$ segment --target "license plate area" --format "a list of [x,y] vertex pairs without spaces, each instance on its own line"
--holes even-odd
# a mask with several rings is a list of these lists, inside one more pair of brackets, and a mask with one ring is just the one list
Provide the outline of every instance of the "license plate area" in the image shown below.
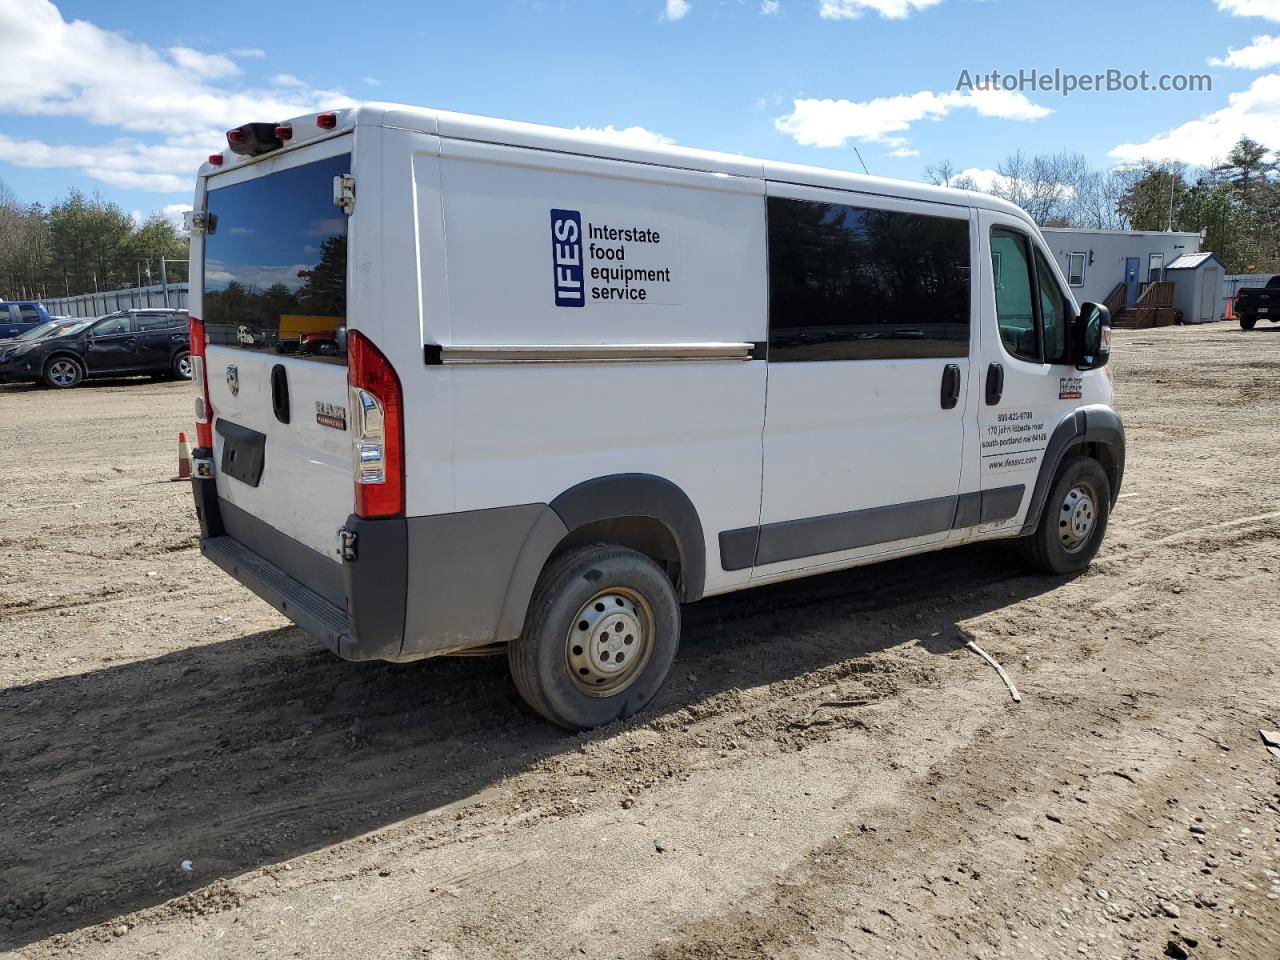
[[265,434],[220,418],[216,424],[216,430],[223,439],[220,472],[252,487],[257,487],[261,479],[265,461]]

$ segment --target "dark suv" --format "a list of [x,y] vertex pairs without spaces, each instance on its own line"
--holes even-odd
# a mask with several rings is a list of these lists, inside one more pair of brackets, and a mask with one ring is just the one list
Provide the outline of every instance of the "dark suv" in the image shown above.
[[137,309],[119,312],[71,326],[58,335],[0,348],[0,382],[43,382],[53,388],[71,388],[87,378],[144,374],[167,375],[183,379],[191,379],[191,361],[188,338],[188,318],[185,310]]

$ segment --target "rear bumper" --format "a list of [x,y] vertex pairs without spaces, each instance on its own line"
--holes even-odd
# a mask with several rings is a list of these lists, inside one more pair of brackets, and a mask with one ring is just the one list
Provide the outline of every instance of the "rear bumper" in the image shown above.
[[[339,656],[352,660],[402,660],[444,654],[513,639],[523,628],[527,606],[544,563],[568,531],[560,517],[547,504],[529,504],[431,516],[370,520],[351,515],[344,526],[354,541],[353,557],[341,562],[317,552],[218,496],[215,478],[196,476],[191,480],[201,532],[200,547],[205,556]],[[211,451],[204,447],[193,452],[196,461],[212,461]]]
[[[362,557],[339,564],[274,529],[269,524],[218,498],[215,479],[193,477],[193,492],[201,530],[200,545],[202,554],[337,655],[350,660],[397,659],[403,650],[407,575],[404,519],[371,521],[352,516],[347,523],[365,547]],[[196,450],[195,457],[208,457],[208,450]]]
[[206,557],[335,653],[350,659],[360,659],[350,654],[356,648],[347,611],[331,603],[291,577],[281,569],[263,558],[232,537],[225,536],[202,538],[200,544],[201,551]]

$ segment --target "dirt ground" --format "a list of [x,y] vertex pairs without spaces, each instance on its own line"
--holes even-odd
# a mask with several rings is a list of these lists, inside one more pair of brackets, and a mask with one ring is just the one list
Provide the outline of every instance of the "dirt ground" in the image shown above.
[[[1088,575],[1060,580],[1025,574],[998,545],[971,547],[703,602],[687,609],[684,642],[665,691],[643,717],[576,738],[552,730],[521,705],[500,658],[445,659],[402,665],[342,663],[198,555],[189,487],[173,482],[176,432],[191,425],[190,385],[141,381],[94,384],[68,393],[0,387],[0,947],[21,957],[654,958],[662,959],[863,957],[1280,958],[1280,762],[1264,750],[1257,731],[1280,726],[1280,327],[1247,333],[1221,325],[1116,334],[1117,401],[1129,429],[1129,472],[1106,544]],[[994,672],[961,645],[971,635],[1006,666],[1025,698],[1015,706]]]

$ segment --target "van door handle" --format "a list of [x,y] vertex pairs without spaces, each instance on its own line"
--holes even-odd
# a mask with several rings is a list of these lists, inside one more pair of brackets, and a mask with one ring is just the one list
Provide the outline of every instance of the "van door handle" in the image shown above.
[[1004,369],[1001,363],[993,362],[988,366],[985,389],[986,404],[992,406],[999,404],[1002,398],[1004,383]]
[[272,368],[270,377],[273,409],[276,418],[280,423],[289,424],[291,415],[289,389],[286,368],[281,364],[277,364]]
[[952,409],[957,406],[960,394],[961,378],[959,365],[954,364],[947,364],[943,372],[941,391],[941,409]]

